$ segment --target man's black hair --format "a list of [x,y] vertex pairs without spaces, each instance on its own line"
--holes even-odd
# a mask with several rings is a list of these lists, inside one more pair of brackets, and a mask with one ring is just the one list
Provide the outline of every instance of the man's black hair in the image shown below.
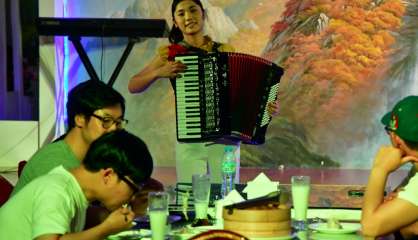
[[83,164],[88,171],[95,172],[99,171],[100,169],[111,168],[120,176],[127,176],[138,185],[149,179],[153,169],[153,162],[152,157],[145,143],[139,138],[125,130],[118,130],[104,134],[92,143],[83,161]]
[[76,86],[69,92],[67,104],[66,104],[68,120],[68,130],[71,130],[75,125],[75,116],[79,114],[83,115],[88,119],[94,111],[98,110],[103,108],[110,107],[120,104],[122,109],[122,113],[124,116],[125,108],[125,101],[122,95],[117,91],[110,86],[101,81],[89,80],[81,83]]

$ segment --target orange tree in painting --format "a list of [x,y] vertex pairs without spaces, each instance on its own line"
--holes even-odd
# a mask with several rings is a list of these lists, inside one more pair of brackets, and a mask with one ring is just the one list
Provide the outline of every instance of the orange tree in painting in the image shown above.
[[282,116],[288,121],[302,127],[306,133],[322,152],[330,150],[329,142],[336,141],[335,133],[355,139],[365,138],[361,129],[357,130],[341,127],[347,125],[349,114],[360,114],[366,119],[374,119],[366,113],[369,106],[357,107],[365,102],[370,103],[370,93],[380,91],[379,77],[384,74],[388,67],[388,58],[393,51],[392,45],[396,42],[393,34],[400,28],[405,11],[405,7],[401,0],[301,0],[289,0],[286,5],[286,9],[280,21],[273,23],[269,48],[265,51],[264,56],[284,67],[286,71],[281,83]]

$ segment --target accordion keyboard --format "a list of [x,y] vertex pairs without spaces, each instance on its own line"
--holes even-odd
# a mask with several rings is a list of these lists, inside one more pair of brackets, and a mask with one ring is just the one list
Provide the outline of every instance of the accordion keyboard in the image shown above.
[[176,86],[177,120],[178,124],[177,128],[178,132],[177,133],[179,138],[184,139],[197,139],[201,137],[202,124],[201,123],[199,93],[199,81],[198,56],[183,56],[181,57],[176,57],[176,59],[187,65],[186,71],[181,74],[181,76],[176,78]]

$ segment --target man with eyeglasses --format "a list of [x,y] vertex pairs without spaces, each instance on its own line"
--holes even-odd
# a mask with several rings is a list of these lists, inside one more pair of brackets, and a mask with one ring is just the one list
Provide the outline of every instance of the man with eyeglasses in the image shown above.
[[400,239],[415,239],[418,235],[418,175],[415,173],[403,189],[401,189],[393,199],[384,201],[384,190],[389,174],[393,172],[408,162],[413,163],[416,169],[418,166],[418,96],[408,96],[397,103],[392,111],[383,116],[381,121],[384,125],[391,142],[391,146],[382,146],[376,154],[366,189],[362,212],[362,231],[364,235],[374,237],[394,233]]
[[[144,182],[149,179],[153,169],[153,163],[151,155],[145,143],[140,139],[124,130],[117,130],[112,132],[106,133],[93,142],[80,166],[69,170],[62,166],[56,167],[47,174],[33,180],[24,187],[0,208],[0,239],[33,239],[38,240],[67,239],[76,240],[80,239],[87,240],[104,239],[108,236],[131,228],[134,216],[134,212],[125,206],[133,200]],[[87,230],[83,230],[87,206],[94,201],[98,201],[112,213],[100,224]]]
[[11,195],[16,194],[21,188],[34,179],[47,173],[55,167],[62,164],[67,170],[79,166],[92,142],[105,133],[119,129],[124,127],[127,122],[124,118],[125,108],[125,100],[121,94],[111,87],[100,81],[88,80],[77,85],[68,93],[68,100],[66,104],[67,112],[68,129],[66,133],[58,139],[37,151],[26,164]]
[[[24,168],[13,191],[12,196],[19,192],[23,187],[34,179],[38,177],[46,174],[54,168],[61,165],[66,169],[71,169],[80,165],[84,158],[91,143],[103,134],[122,128],[129,122],[124,119],[125,107],[125,100],[121,94],[111,87],[100,81],[88,80],[77,85],[68,93],[67,110],[68,129],[66,133],[52,143],[46,145],[36,152],[27,163]],[[133,209],[137,215],[143,215],[147,205],[147,191],[159,191],[163,190],[162,184],[154,179],[150,179],[145,184],[144,189],[133,204]],[[88,228],[97,225],[110,214],[100,206],[92,205],[88,211],[86,226]]]

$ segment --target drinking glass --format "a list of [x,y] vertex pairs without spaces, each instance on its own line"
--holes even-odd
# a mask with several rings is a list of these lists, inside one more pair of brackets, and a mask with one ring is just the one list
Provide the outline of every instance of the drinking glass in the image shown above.
[[192,176],[192,189],[194,198],[194,202],[195,212],[196,219],[207,219],[207,211],[209,202],[210,190],[211,183],[210,182],[210,175],[206,174],[196,174]]
[[149,216],[152,235],[152,240],[164,240],[167,232],[168,204],[168,193],[164,192],[149,192],[148,197],[148,212]]
[[297,230],[307,230],[307,213],[309,200],[310,188],[310,176],[291,176],[291,187],[292,197],[294,212],[294,216],[293,227]]

